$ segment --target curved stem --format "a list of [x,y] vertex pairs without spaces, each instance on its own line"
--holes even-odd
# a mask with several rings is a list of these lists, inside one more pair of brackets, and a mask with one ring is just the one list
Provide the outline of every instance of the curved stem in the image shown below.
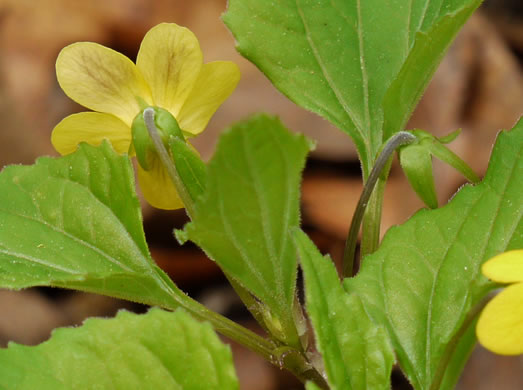
[[171,158],[161,139],[157,128],[156,127],[154,119],[155,113],[153,107],[148,107],[143,112],[144,121],[154,146],[163,165],[166,169],[177,190],[189,216],[193,215],[193,210],[194,206],[191,198],[185,187]]
[[[312,381],[322,389],[329,389],[326,380],[321,374],[309,361],[304,352],[288,346],[283,346],[277,342],[263,337],[227,318],[207,308],[198,302],[184,295],[181,302],[176,300],[174,305],[165,305],[164,308],[173,310],[181,306],[195,317],[201,320],[210,322],[215,330],[219,333],[240,344],[263,357],[268,362],[280,368],[284,368],[291,372],[304,383],[308,381]],[[175,290],[172,294],[176,295]]]
[[[355,253],[357,243],[358,235],[365,211],[376,184],[383,170],[386,166],[393,152],[400,146],[413,142],[417,138],[412,134],[405,131],[401,131],[392,136],[386,144],[378,157],[366,182],[352,218],[351,224],[346,242],[343,260],[343,277],[349,277],[353,276]],[[373,225],[370,227],[374,230],[373,234],[379,236],[379,226],[381,217],[381,212],[373,214]],[[377,202],[380,210],[383,196],[382,192],[374,202]]]
[[439,390],[442,382],[444,378],[447,367],[462,337],[479,314],[489,301],[493,298],[494,294],[492,293],[485,297],[468,312],[460,328],[459,329],[447,345],[438,365],[434,378],[429,390]]
[[[197,318],[211,323],[216,331],[256,353],[272,364],[288,370],[304,383],[311,380],[322,389],[328,390],[328,386],[322,375],[312,366],[303,352],[292,347],[286,347],[291,352],[281,355],[278,350],[282,348],[279,343],[265,338],[257,334],[229,319],[207,308],[195,300],[186,296],[179,290],[170,290],[179,298],[173,306],[164,308],[173,310],[180,306],[184,308]],[[171,158],[160,137],[154,121],[154,108],[146,108],[143,113],[144,121],[160,159],[166,169],[178,192],[190,217],[192,216],[194,206],[191,198],[185,187]],[[240,294],[248,292],[237,283],[233,283]]]

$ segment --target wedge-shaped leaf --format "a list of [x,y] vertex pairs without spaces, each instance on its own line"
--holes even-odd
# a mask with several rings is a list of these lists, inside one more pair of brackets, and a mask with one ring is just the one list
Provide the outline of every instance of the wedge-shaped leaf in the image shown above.
[[[506,250],[523,247],[523,157],[523,119],[512,130],[500,133],[494,149],[486,176],[482,182],[475,186],[466,185],[444,208],[433,210],[422,210],[401,226],[390,229],[378,251],[364,259],[362,270],[356,278],[344,280],[346,291],[361,295],[366,309],[376,321],[386,323],[401,365],[416,389],[428,389],[434,378],[437,369],[449,343],[460,328],[468,312],[492,286],[480,273],[480,265],[491,257]],[[461,367],[474,339],[467,336],[457,350],[461,358],[452,360],[447,370],[443,388],[453,388]]]
[[281,323],[284,333],[291,328],[297,265],[296,252],[290,230],[299,225],[299,187],[306,154],[311,146],[304,136],[291,134],[278,119],[262,116],[257,116],[237,124],[220,138],[217,150],[208,167],[208,179],[206,193],[196,201],[193,219],[177,237],[183,240],[189,239],[197,244],[231,276],[268,306]]
[[[396,82],[395,89],[387,101],[386,112],[394,117],[389,122],[388,133],[401,130],[404,123],[395,117],[403,118],[410,113],[430,79],[444,52],[460,27],[482,0],[283,0],[279,1],[253,0],[231,0],[224,20],[237,39],[239,52],[262,70],[278,89],[299,105],[322,116],[347,133],[354,139],[367,174],[385,135],[382,130],[384,118],[383,100],[392,83],[401,73],[401,79],[409,82],[402,87]],[[409,97],[399,105],[394,99],[399,95]]]
[[394,357],[393,351],[385,328],[374,323],[366,313],[360,298],[355,294],[349,294],[343,289],[332,260],[327,256],[323,257],[304,232],[295,229],[295,237],[304,275],[306,298],[306,307],[313,325],[318,349],[322,354],[329,383],[333,389],[347,390],[390,389],[390,378]]
[[124,390],[135,389],[181,389],[185,390],[210,389],[238,389],[238,383],[235,375],[230,348],[221,343],[209,324],[199,323],[184,311],[168,312],[158,309],[152,309],[147,314],[138,315],[122,311],[113,319],[88,319],[81,327],[56,329],[53,333],[51,339],[35,347],[31,347],[10,343],[7,349],[0,349],[0,388],[14,390],[36,389],[43,390],[69,390],[102,389]]
[[168,278],[152,261],[145,241],[139,205],[135,192],[133,171],[128,157],[117,155],[108,143],[104,143],[98,148],[83,144],[74,154],[59,158],[40,158],[33,166],[8,166],[0,174],[0,287],[15,289],[33,286],[53,286],[71,288],[114,296],[141,302],[172,307],[173,293],[183,296]]

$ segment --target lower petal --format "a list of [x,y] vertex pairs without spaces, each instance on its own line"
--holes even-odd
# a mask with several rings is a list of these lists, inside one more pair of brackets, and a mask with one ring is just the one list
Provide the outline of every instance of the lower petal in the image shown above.
[[517,283],[506,288],[491,301],[487,305],[481,313],[476,329],[479,342],[486,348],[497,354],[506,355],[514,355],[523,354],[523,283]]
[[138,179],[142,193],[149,204],[154,207],[159,209],[172,210],[185,207],[184,206],[172,181],[167,171],[159,159],[157,158],[150,162],[151,169],[148,171],[145,170],[137,163],[138,171]]
[[227,61],[218,61],[204,64],[190,94],[177,117],[180,127],[184,131],[196,135],[203,131],[212,116],[220,105],[228,98],[235,88],[240,78],[240,73],[239,69],[235,63]]
[[128,152],[129,147],[131,143],[131,132],[129,127],[121,120],[109,114],[94,112],[84,112],[73,114],[65,118],[53,129],[51,141],[55,149],[62,155],[73,153],[80,142],[85,142],[95,146],[99,145],[105,139],[111,143],[116,152],[123,154]]

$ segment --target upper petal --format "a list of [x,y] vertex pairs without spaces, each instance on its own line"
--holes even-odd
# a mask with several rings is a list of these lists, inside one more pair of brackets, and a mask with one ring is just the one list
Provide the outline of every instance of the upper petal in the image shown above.
[[182,208],[184,207],[183,203],[180,198],[176,189],[166,170],[158,157],[157,157],[148,162],[151,167],[150,171],[145,171],[138,163],[137,165],[138,179],[142,193],[149,204],[156,208],[168,210],[172,210]]
[[504,355],[517,355],[523,353],[523,283],[519,283],[506,288],[491,301],[487,305],[482,312],[477,324],[476,331],[479,342],[488,349],[496,353]]
[[137,58],[137,66],[151,88],[154,104],[168,110],[176,117],[190,92],[198,76],[202,63],[202,55],[198,41],[190,30],[172,23],[163,23],[152,28],[144,37]]
[[73,114],[63,119],[53,130],[51,140],[54,147],[60,154],[64,155],[74,152],[80,142],[86,142],[94,146],[98,145],[105,139],[109,140],[116,152],[123,154],[128,152],[131,141],[131,132],[129,127],[119,119],[109,114],[93,112],[84,112]]
[[59,54],[56,64],[57,79],[61,87],[68,96],[78,103],[92,110],[112,114],[118,117],[129,126],[140,109],[137,96],[151,105],[152,101],[149,88],[138,70],[132,61],[123,55],[113,50],[98,44],[89,42],[80,42],[65,47]]
[[228,61],[218,61],[204,64],[190,94],[177,117],[181,129],[195,135],[203,131],[210,119],[217,109],[230,95],[238,84],[240,77],[240,72],[238,67],[235,63]]
[[514,250],[502,253],[492,258],[482,265],[482,270],[483,274],[492,280],[501,283],[510,283],[523,281],[523,249],[518,250]]

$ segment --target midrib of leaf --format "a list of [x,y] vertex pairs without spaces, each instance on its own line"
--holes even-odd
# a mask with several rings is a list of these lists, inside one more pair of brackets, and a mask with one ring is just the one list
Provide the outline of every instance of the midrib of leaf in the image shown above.
[[[228,238],[229,238],[234,247],[240,255],[244,263],[257,280],[262,286],[268,285],[265,279],[257,270],[254,263],[252,262],[247,254],[247,252],[241,244],[236,235],[233,228],[228,220],[226,211],[225,210],[224,197],[217,197],[218,207],[220,215],[220,219],[223,225]],[[236,173],[234,167],[229,164],[226,160],[224,166],[226,169],[246,186],[252,186],[252,184]],[[217,183],[219,189],[219,180]],[[214,258],[211,253],[211,258]]]
[[282,241],[280,244],[279,258],[282,258],[284,250],[285,250],[289,236],[289,224],[291,208],[291,195],[294,191],[293,192],[293,187],[289,178],[290,164],[287,154],[285,153],[280,144],[273,133],[271,131],[270,135],[273,139],[280,154],[284,163],[282,171],[284,173],[286,186],[287,187],[286,194],[286,198],[284,204],[284,226],[282,231],[287,233],[282,235]]
[[[52,230],[98,254],[123,270],[130,272],[134,272],[134,270],[124,265],[117,259],[86,241],[71,234],[64,230],[64,194],[66,190],[66,184],[75,187],[80,187],[83,192],[87,188],[82,184],[68,178],[52,176],[53,179],[62,183],[59,193],[60,194],[59,205],[61,212],[55,214],[56,224],[52,224],[44,219],[39,203],[34,198],[32,193],[25,188],[18,182],[14,183],[20,190],[26,194],[40,216],[40,219],[26,215],[18,214],[8,210],[0,209],[0,212],[19,218],[34,222]],[[115,219],[121,223],[120,219],[114,214],[113,210],[109,207],[95,195],[91,193],[90,195],[94,200],[101,207]],[[127,228],[121,225],[121,230],[133,245],[136,251],[142,259],[145,259],[143,253],[137,246],[133,238]],[[88,171],[87,175],[91,178],[90,170],[90,166],[87,166]],[[40,264],[48,266],[45,262],[40,262]]]
[[317,50],[316,46],[313,41],[309,27],[302,9],[299,4],[299,0],[295,0],[296,7],[306,33],[307,42],[308,42],[315,59],[322,72],[322,73],[330,88],[333,92],[338,102],[353,123],[355,129],[362,140],[366,145],[368,141],[362,129],[363,127],[360,121],[351,109],[348,104],[342,96],[340,92],[329,73],[329,72]]
[[[94,246],[88,242],[81,239],[67,232],[60,228],[49,223],[44,220],[41,220],[27,216],[18,214],[5,210],[0,210],[1,212],[15,216],[15,217],[24,219],[41,224],[62,235],[74,241],[100,255],[105,258],[112,263],[118,266],[127,271],[132,272],[133,270],[127,267],[109,255],[98,248]],[[126,235],[128,235],[128,233],[125,229]]]
[[412,19],[412,13],[413,1],[416,1],[414,0],[409,0],[408,13],[407,12],[406,31],[406,36],[405,43],[406,41],[406,46],[404,54],[403,53],[404,58],[407,58],[411,45],[411,31],[413,30],[411,25]]
[[[362,83],[364,102],[364,109],[365,127],[362,132],[366,131],[370,133],[370,116],[369,101],[368,78],[364,51],[363,28],[363,20],[361,14],[361,0],[357,0],[357,10],[358,24],[357,28],[358,36],[358,44],[360,56],[360,65],[362,76]],[[372,154],[370,157],[372,158]]]
[[[267,283],[261,274],[257,270],[253,263],[250,259],[240,242],[237,238],[235,233],[227,218],[227,214],[225,211],[224,199],[221,196],[218,200],[218,206],[222,223],[224,227],[228,237],[233,245],[240,255],[244,263],[248,268],[250,270],[251,274],[255,276],[257,280],[261,285],[266,286]],[[225,166],[230,169],[228,165]],[[209,257],[214,258],[212,255]]]
[[[318,275],[323,270],[317,270],[315,262],[310,253],[303,251],[300,256],[307,256],[308,260],[307,261],[316,272],[309,272],[307,277],[313,277],[316,285],[314,289],[315,293],[314,295],[315,301],[330,302],[328,295],[325,290],[324,286]],[[343,358],[343,352],[341,348],[342,342],[339,337],[339,332],[334,331],[337,342],[335,346],[336,350],[337,360],[344,363],[340,365],[343,366],[344,378],[349,378],[349,383],[351,377],[344,359]],[[307,300],[307,308],[314,306],[317,310],[321,310],[323,314],[321,317],[329,320],[326,324],[332,331],[335,323],[329,319],[331,319],[329,307],[326,305],[319,305],[311,300]],[[326,329],[321,326],[317,328],[316,332],[322,332]],[[327,256],[323,256],[322,260],[331,262],[332,260]],[[340,286],[338,294],[341,295],[346,294]],[[336,359],[329,355],[331,361]],[[317,335],[316,337],[322,339],[324,338]],[[312,288],[313,287],[308,287],[307,291]],[[301,239],[297,235],[297,239]],[[330,348],[329,353],[332,351]],[[333,381],[335,378],[331,378]],[[326,353],[325,351],[321,353]]]
[[[261,223],[263,234],[265,247],[269,255],[269,259],[272,265],[272,269],[276,284],[282,292],[282,282],[281,273],[278,272],[279,268],[273,241],[270,233],[271,231],[271,225],[269,209],[268,205],[262,190],[260,188],[260,179],[253,161],[251,149],[247,139],[245,133],[241,133],[241,138],[243,146],[242,150],[248,167],[248,171],[252,179],[253,187],[256,195],[255,198],[261,219]],[[287,218],[286,214],[283,218]]]
[[[384,272],[384,267],[380,267],[379,269],[379,273],[378,282],[380,286],[380,290],[382,291],[386,291]],[[391,312],[389,306],[388,300],[386,299],[385,295],[382,294],[380,297],[382,298],[383,306],[387,318],[391,318]],[[421,379],[418,372],[414,372],[418,383],[421,383]],[[391,332],[389,331],[391,337],[396,338],[394,339],[399,340],[395,332]],[[409,284],[408,288],[412,291],[412,288]],[[409,358],[409,362],[412,366],[412,364]],[[365,311],[367,311],[367,310],[364,305]],[[370,317],[370,313],[368,313],[369,315]]]
[[[342,364],[345,378],[349,378],[349,383],[350,381],[351,376],[345,363],[345,359],[343,357],[343,352],[341,346],[343,342],[340,338],[338,332],[335,332],[335,336],[337,341],[336,343],[336,348],[338,360],[345,364]],[[316,283],[318,287],[318,291],[320,292],[319,296],[321,297],[324,302],[328,302],[328,295],[325,291],[322,284],[319,279],[315,274]],[[330,320],[330,313],[328,307],[322,308],[328,313],[324,316]],[[327,261],[333,261],[329,258],[323,258]],[[333,322],[329,322],[333,328],[334,327]],[[340,294],[345,292],[340,291]]]
[[61,267],[57,265],[47,263],[37,258],[23,254],[18,253],[7,250],[1,248],[6,248],[0,244],[0,253],[16,258],[29,261],[33,263],[41,265],[58,271],[70,273],[71,274],[82,275],[82,273],[78,273],[77,270],[70,269]]
[[424,6],[422,14],[420,19],[416,30],[419,31],[421,31],[426,15],[427,11],[429,7],[430,0],[429,0],[425,2],[425,6]]
[[[482,199],[488,193],[485,191],[471,205],[458,230],[453,244],[448,247],[442,261],[439,263],[432,287],[428,306],[426,326],[427,330],[426,359],[426,374],[428,378],[432,378],[430,364],[432,351],[431,320],[433,313],[433,301],[436,296],[435,292],[437,283],[438,285],[440,271],[447,258],[449,252],[454,246],[456,242],[459,242],[460,233],[468,219],[468,217]],[[497,195],[498,203],[486,235],[490,237],[496,223],[498,214],[502,204],[502,197]],[[512,181],[515,172],[516,164],[513,164],[510,168],[510,172],[504,185],[502,193],[506,193],[507,187]],[[490,240],[486,240],[481,250],[481,257],[484,258]],[[462,312],[470,295],[470,290],[468,290],[462,302],[461,310]],[[476,280],[476,276],[479,272],[479,268],[471,280]],[[513,233],[517,225],[515,222],[512,231]],[[490,183],[485,187],[493,189]],[[520,158],[521,150],[517,157]]]

